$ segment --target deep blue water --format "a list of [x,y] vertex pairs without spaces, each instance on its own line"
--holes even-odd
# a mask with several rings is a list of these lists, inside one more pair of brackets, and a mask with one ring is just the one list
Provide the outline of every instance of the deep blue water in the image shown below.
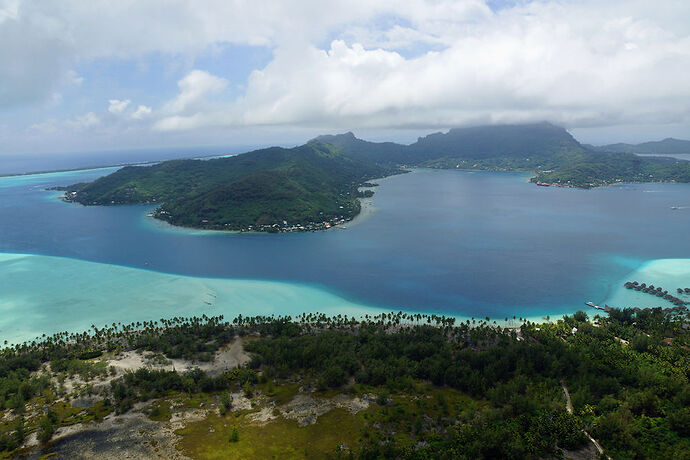
[[421,170],[381,180],[373,200],[377,211],[363,221],[344,230],[295,234],[200,234],[168,229],[145,216],[151,206],[90,207],[64,203],[45,187],[89,180],[113,170],[104,169],[54,174],[0,178],[0,251],[60,256],[194,276],[268,279],[314,284],[361,303],[395,309],[440,312],[485,317],[554,315],[579,310],[585,300],[602,301],[627,273],[653,258],[690,258],[690,185],[670,184],[625,185],[590,190],[538,187],[527,183],[524,174],[508,173]]

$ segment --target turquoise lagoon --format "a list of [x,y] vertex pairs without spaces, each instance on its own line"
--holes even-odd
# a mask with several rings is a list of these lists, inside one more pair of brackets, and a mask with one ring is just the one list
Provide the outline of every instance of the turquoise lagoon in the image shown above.
[[624,288],[623,284],[627,281],[636,281],[663,287],[673,295],[690,302],[690,295],[677,293],[676,288],[690,288],[690,259],[664,259],[647,262],[629,274],[625,279],[618,283],[612,295],[607,298],[606,302],[613,306],[648,308],[660,307],[665,308],[674,307],[665,300],[649,294]]
[[203,314],[212,315],[296,314],[316,311],[345,314],[402,310],[415,312],[444,314],[460,318],[554,317],[581,309],[586,301],[621,306],[643,306],[658,299],[621,291],[622,282],[633,278],[667,288],[690,287],[690,238],[690,186],[686,184],[631,184],[588,190],[537,187],[526,182],[526,174],[510,173],[421,170],[380,180],[373,199],[374,212],[360,223],[325,232],[280,235],[215,233],[172,229],[146,216],[152,206],[85,207],[60,201],[56,192],[44,191],[49,187],[94,179],[116,168],[98,169],[0,178],[0,254],[0,340],[18,341],[61,330],[79,330],[94,325]]
[[353,303],[322,289],[296,284],[256,280],[206,278],[174,275],[145,270],[58,257],[17,254],[0,254],[0,270],[3,287],[0,303],[0,337],[11,344],[64,331],[84,331],[94,325],[101,327],[106,324],[154,320],[179,316],[224,316],[230,320],[240,314],[244,316],[269,315],[298,315],[304,312],[320,312],[330,315],[364,316],[380,314],[380,310]]

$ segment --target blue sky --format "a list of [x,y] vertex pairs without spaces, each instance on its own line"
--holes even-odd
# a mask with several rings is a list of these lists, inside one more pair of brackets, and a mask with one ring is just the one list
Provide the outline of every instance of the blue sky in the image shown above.
[[200,145],[296,145],[318,134],[353,130],[363,138],[411,142],[419,135],[456,126],[547,121],[565,126],[582,141],[596,143],[690,137],[690,84],[690,2],[675,0],[548,1],[504,0],[315,1],[145,0],[42,1],[0,0],[0,150],[0,154],[78,151]]

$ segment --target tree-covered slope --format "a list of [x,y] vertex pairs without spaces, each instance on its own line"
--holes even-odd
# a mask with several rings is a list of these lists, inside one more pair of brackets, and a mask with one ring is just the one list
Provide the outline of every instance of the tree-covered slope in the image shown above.
[[346,221],[358,214],[357,186],[370,179],[399,172],[399,165],[419,167],[527,171],[535,174],[532,182],[577,187],[591,187],[621,182],[656,182],[663,181],[690,182],[690,162],[672,159],[645,158],[629,153],[601,153],[584,147],[564,129],[548,123],[473,127],[431,134],[410,145],[368,142],[357,138],[351,133],[319,137],[302,146],[291,149],[274,147],[225,158],[209,160],[173,160],[146,167],[129,166],[89,183],[67,187],[66,200],[91,205],[161,203],[154,215],[173,224],[201,228],[237,230],[289,231],[323,229]]
[[320,136],[313,141],[331,143],[349,156],[379,163],[402,164],[414,166],[455,167],[459,163],[486,161],[488,163],[533,166],[536,160],[549,158],[564,153],[580,153],[586,151],[566,130],[548,123],[537,124],[484,126],[452,129],[446,133],[436,133],[420,138],[410,146],[392,143],[373,143],[358,139],[351,133],[332,136]]
[[415,143],[409,146],[407,154],[408,158],[417,162],[437,162],[442,159],[457,160],[466,159],[481,160],[495,158],[508,158],[516,160],[533,160],[541,159],[564,153],[579,153],[585,150],[565,129],[546,123],[537,124],[492,126],[485,126],[455,129],[451,129],[448,133],[437,133],[421,138]]
[[643,158],[633,154],[625,153],[613,153],[609,154],[597,153],[589,153],[568,159],[561,164],[541,170],[537,170],[532,182],[563,185],[586,188],[625,182],[675,182],[686,183],[690,182],[690,162],[663,158]]
[[333,145],[352,158],[367,161],[386,164],[398,164],[403,163],[402,159],[407,146],[391,142],[376,143],[363,140],[358,138],[351,132],[335,135],[325,135],[319,136],[309,142],[325,143]]
[[[39,455],[72,458],[80,451],[61,427],[65,427],[103,457],[114,450],[119,457],[149,458],[165,455],[152,435],[176,419],[175,452],[191,458],[288,458],[429,459],[554,459],[559,458],[686,459],[690,450],[690,319],[686,306],[665,309],[616,309],[591,319],[582,311],[537,325],[521,318],[506,319],[503,328],[490,319],[465,321],[434,315],[394,312],[360,318],[307,313],[293,317],[197,317],[92,326],[89,331],[57,334],[0,349],[0,458],[35,458]],[[228,369],[227,354],[230,349],[245,366]],[[151,422],[135,430],[126,421],[144,418]],[[587,436],[597,440],[605,456],[599,456]],[[151,454],[143,454],[137,442],[152,446]],[[119,450],[115,440],[127,436]],[[96,436],[99,425],[108,436]]]
[[256,151],[228,158],[209,160],[177,160],[146,167],[130,166],[88,184],[76,184],[67,188],[66,199],[88,205],[128,204],[135,203],[162,203],[155,215],[174,224],[202,228],[239,230],[248,229],[272,231],[322,228],[328,222],[349,220],[359,211],[359,204],[356,199],[356,186],[367,180],[393,173],[394,169],[355,160],[345,156],[328,144],[312,143],[292,149],[273,148]]
[[671,138],[667,138],[660,141],[654,141],[637,144],[619,143],[600,146],[588,146],[593,150],[603,152],[617,152],[643,154],[660,155],[667,155],[690,154],[690,141]]
[[469,169],[527,171],[534,173],[533,182],[578,187],[592,187],[622,182],[690,182],[690,163],[681,160],[657,158],[643,158],[631,153],[616,153],[596,151],[582,145],[563,128],[547,123],[518,125],[486,126],[452,129],[446,133],[436,133],[419,138],[417,142],[407,146],[393,143],[371,143],[358,139],[351,133],[332,136],[322,136],[316,139],[334,144],[350,157],[363,158],[382,164],[398,164],[421,167]]

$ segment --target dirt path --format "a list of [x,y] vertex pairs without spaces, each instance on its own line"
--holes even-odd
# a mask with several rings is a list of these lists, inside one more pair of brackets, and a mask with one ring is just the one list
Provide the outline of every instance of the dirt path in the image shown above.
[[569,394],[568,390],[563,381],[561,381],[561,385],[566,399],[566,409],[568,413],[572,414],[573,412],[573,408],[570,395]]
[[[568,390],[564,382],[565,381],[561,381],[561,385],[566,399],[566,409],[568,413],[573,414],[573,408],[571,398]],[[611,460],[611,457],[605,454],[603,449],[601,445],[584,429],[583,432],[596,448],[600,455],[605,455],[607,459]]]

